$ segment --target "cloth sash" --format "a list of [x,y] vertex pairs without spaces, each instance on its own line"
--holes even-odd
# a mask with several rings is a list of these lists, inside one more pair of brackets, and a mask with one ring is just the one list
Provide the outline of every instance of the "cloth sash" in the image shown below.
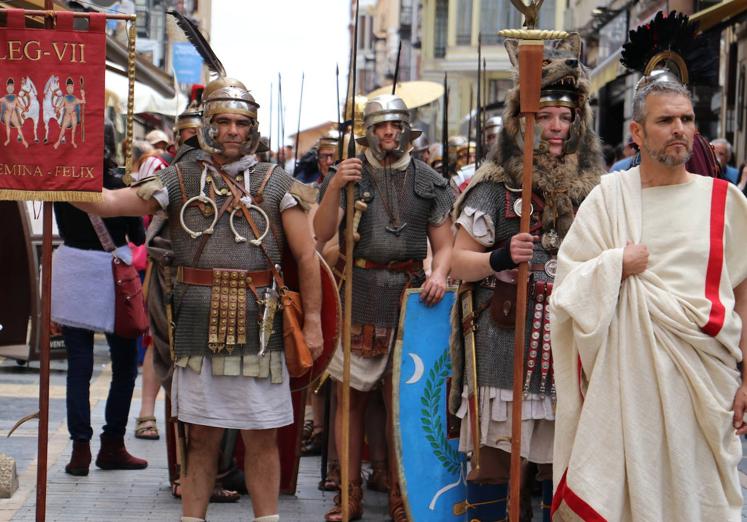
[[694,520],[741,520],[742,499],[737,467],[743,451],[732,427],[732,401],[740,380],[735,366],[741,355],[736,347],[702,332],[709,319],[709,310],[700,309],[672,292],[663,280],[649,270],[621,282],[623,249],[627,241],[638,243],[641,238],[641,190],[639,169],[607,175],[584,202],[559,252],[559,267],[551,302],[552,343],[557,393],[554,476],[556,490],[553,502],[553,520]]

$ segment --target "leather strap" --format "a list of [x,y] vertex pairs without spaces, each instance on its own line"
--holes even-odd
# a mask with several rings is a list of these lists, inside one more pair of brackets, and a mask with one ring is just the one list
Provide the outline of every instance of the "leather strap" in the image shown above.
[[186,190],[182,173],[178,163],[173,164],[175,167],[177,178],[181,192],[182,204],[185,204],[187,201],[187,197]]
[[394,272],[414,272],[422,269],[422,261],[418,260],[394,261],[387,263],[379,263],[362,258],[356,258],[354,261],[354,266],[358,268],[367,269],[371,269],[388,270]]
[[[214,283],[214,271],[211,269],[205,269],[183,266],[177,267],[177,273],[176,277],[178,282],[191,285],[212,287]],[[272,279],[272,270],[265,270],[263,271],[247,272],[245,282],[246,288],[257,287],[266,287],[271,285]]]
[[265,175],[258,189],[256,194],[254,196],[254,200],[259,204],[263,202],[263,196],[264,190],[272,174],[277,166],[276,164],[272,164],[265,174]]
[[[274,262],[265,248],[264,243],[260,243],[259,247],[267,259],[271,271],[279,289],[286,288],[282,276],[276,268]],[[232,193],[234,199],[240,201],[242,193],[246,193],[245,189],[227,175],[221,172],[221,175]],[[261,234],[248,209],[245,204],[240,204],[240,208],[255,237],[259,238]]]
[[114,251],[116,247],[108,230],[101,217],[88,213],[89,219],[96,233],[101,244],[105,251],[110,252]]

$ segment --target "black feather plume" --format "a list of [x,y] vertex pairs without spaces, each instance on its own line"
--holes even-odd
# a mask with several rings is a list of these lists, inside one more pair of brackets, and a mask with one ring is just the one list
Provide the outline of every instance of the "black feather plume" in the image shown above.
[[621,63],[628,68],[643,73],[650,60],[657,54],[666,50],[673,51],[682,57],[687,66],[690,85],[716,85],[718,69],[715,61],[718,56],[718,50],[709,49],[710,43],[705,37],[698,34],[698,28],[697,23],[690,22],[687,15],[673,11],[666,15],[659,11],[651,21],[630,31],[628,41],[623,47],[621,55]]
[[174,9],[166,11],[175,18],[176,23],[182,30],[185,34],[188,40],[195,48],[202,58],[209,69],[222,77],[226,76],[225,68],[212,49],[209,43],[201,33],[198,27],[190,20]]

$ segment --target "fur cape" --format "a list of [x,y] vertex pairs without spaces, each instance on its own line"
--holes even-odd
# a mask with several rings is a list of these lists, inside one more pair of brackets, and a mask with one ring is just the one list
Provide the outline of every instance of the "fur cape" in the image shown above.
[[[563,238],[573,222],[574,211],[587,195],[599,182],[600,176],[606,172],[599,138],[592,128],[592,112],[588,103],[590,84],[580,65],[577,71],[576,87],[579,97],[579,107],[576,111],[569,138],[565,142],[563,155],[556,157],[549,154],[547,141],[541,139],[541,128],[535,124],[533,190],[546,202],[542,218],[544,232],[553,229]],[[463,209],[465,198],[472,188],[481,182],[492,181],[505,184],[507,188],[516,190],[522,187],[524,132],[520,114],[518,86],[507,92],[503,117],[504,124],[496,144],[487,156],[487,160],[478,170],[468,186],[456,202],[453,216],[455,221]]]

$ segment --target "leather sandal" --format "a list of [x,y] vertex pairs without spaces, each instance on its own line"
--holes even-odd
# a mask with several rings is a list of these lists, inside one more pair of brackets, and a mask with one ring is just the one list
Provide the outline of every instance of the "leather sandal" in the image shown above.
[[[216,484],[211,495],[209,502],[212,503],[230,503],[240,501],[240,494],[236,491],[225,489],[220,486],[221,485]],[[181,486],[178,479],[171,484],[171,492],[173,497],[180,499],[181,497]]]
[[158,430],[155,416],[145,416],[136,418],[135,438],[147,440],[159,440],[160,436]]
[[388,474],[386,461],[371,461],[371,470],[366,481],[366,487],[370,490],[380,492],[387,492],[389,488],[388,485],[388,479],[387,474]]
[[340,469],[338,461],[331,461],[328,468],[325,478],[321,480],[318,485],[318,489],[322,491],[336,491],[340,489]]
[[[363,507],[362,503],[363,493],[361,482],[349,484],[349,508],[348,512],[350,521],[361,520],[363,513]],[[343,520],[342,511],[342,496],[339,492],[334,498],[335,506],[330,509],[325,515],[325,522],[340,522]]]

